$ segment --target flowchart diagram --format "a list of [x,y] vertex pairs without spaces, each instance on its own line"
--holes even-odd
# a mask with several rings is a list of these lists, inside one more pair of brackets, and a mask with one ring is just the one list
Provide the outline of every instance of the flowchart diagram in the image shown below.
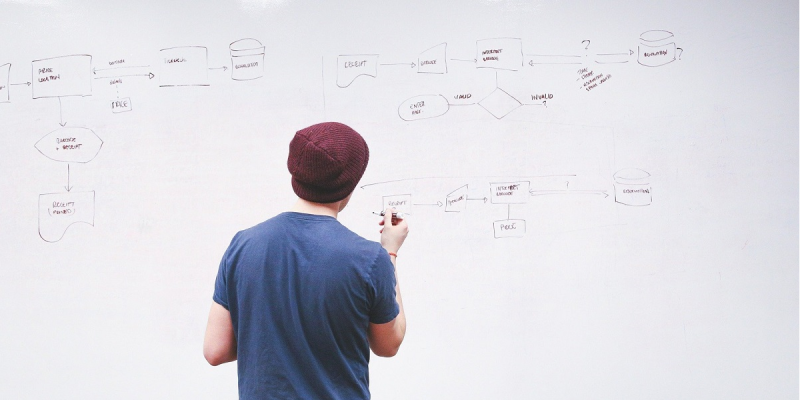
[[[470,57],[457,58],[448,54],[448,43],[442,43],[420,52],[412,63],[381,63],[379,54],[351,54],[337,56],[337,86],[344,91],[359,79],[378,77],[379,70],[385,66],[406,65],[421,75],[443,75],[452,73],[449,63],[471,63],[475,69],[493,72],[487,75],[494,84],[487,94],[477,98],[476,92],[465,89],[459,93],[418,95],[402,101],[396,112],[404,122],[439,117],[447,113],[453,106],[479,106],[499,121],[520,107],[531,106],[547,107],[548,103],[557,98],[559,94],[547,91],[532,92],[527,98],[514,97],[509,89],[498,84],[498,74],[534,73],[542,66],[553,68],[573,68],[575,75],[563,85],[585,94],[599,90],[614,78],[603,67],[612,64],[624,64],[652,68],[662,67],[680,60],[683,49],[677,46],[673,33],[665,30],[650,30],[640,34],[637,47],[616,52],[593,52],[591,40],[585,40],[580,44],[583,51],[572,54],[550,54],[525,52],[521,38],[495,38],[476,40],[475,53]],[[517,210],[545,196],[587,196],[599,201],[611,201],[621,207],[645,207],[654,203],[650,172],[637,168],[626,168],[617,171],[600,187],[578,188],[569,186],[569,180],[575,180],[576,175],[560,175],[567,183],[562,187],[547,187],[535,176],[525,179],[499,177],[476,184],[477,178],[464,178],[468,183],[457,184],[448,190],[433,194],[428,192],[418,193],[405,189],[394,192],[392,188],[395,183],[408,180],[413,181],[435,180],[445,178],[413,178],[366,184],[360,188],[367,190],[381,190],[381,209],[392,207],[403,213],[414,215],[417,209],[455,214],[500,207],[505,207],[505,218],[491,221],[492,236],[497,239],[524,237],[529,230],[529,223]]]
[[450,96],[439,94],[422,94],[407,99],[401,102],[397,110],[398,116],[405,121],[411,121],[442,116],[453,106],[479,106],[497,119],[501,119],[520,107],[529,106],[545,106],[557,96],[551,92],[531,93],[529,98],[519,98],[512,95],[498,84],[497,74],[501,71],[517,73],[527,68],[543,65],[574,66],[577,74],[578,90],[586,92],[594,91],[611,80],[612,75],[601,70],[603,64],[622,64],[635,62],[645,67],[660,67],[679,60],[684,50],[676,45],[673,33],[665,30],[651,30],[640,34],[637,50],[629,49],[612,53],[589,53],[590,40],[583,40],[584,54],[548,54],[524,53],[522,38],[494,38],[477,40],[473,58],[451,58],[448,54],[447,43],[442,43],[420,52],[415,61],[408,63],[380,63],[378,54],[359,54],[341,55],[337,57],[337,87],[346,89],[361,77],[377,78],[379,67],[391,65],[407,65],[416,70],[416,74],[449,74],[448,62],[474,63],[475,69],[494,70],[494,89],[487,95],[478,100],[470,89]]
[[[113,86],[114,90],[104,91],[110,115],[134,111],[134,99],[125,92],[130,85],[155,85],[159,88],[207,87],[211,85],[213,74],[226,74],[234,83],[251,81],[264,77],[265,47],[258,39],[242,38],[228,45],[229,66],[209,63],[209,49],[204,46],[182,46],[161,48],[149,62],[128,58],[109,59],[98,62],[91,54],[71,54],[31,61],[31,78],[16,82],[11,78],[17,70],[9,63],[0,65],[0,104],[9,103],[27,87],[33,100],[48,99],[59,107],[59,126],[41,136],[33,147],[44,157],[66,166],[66,184],[63,189],[40,194],[38,204],[38,229],[40,237],[47,242],[59,242],[73,224],[95,225],[95,190],[75,189],[71,165],[91,163],[101,152],[109,132],[100,132],[90,125],[64,121],[63,98],[79,99],[95,95],[96,85]],[[412,69],[418,74],[434,76],[452,73],[449,64],[454,62],[473,64],[476,70],[494,71],[494,89],[480,99],[468,90],[449,97],[441,94],[418,95],[402,101],[397,110],[399,118],[408,121],[439,117],[455,106],[478,106],[499,120],[523,105],[545,107],[557,94],[547,92],[530,94],[529,100],[515,97],[498,84],[497,73],[520,73],[531,67],[542,65],[575,67],[579,91],[589,93],[606,84],[613,77],[597,69],[605,64],[635,64],[651,68],[662,67],[681,59],[682,49],[676,46],[673,33],[666,31],[646,31],[640,35],[638,48],[616,53],[588,53],[591,43],[586,39],[582,45],[587,54],[526,54],[521,38],[495,38],[476,40],[473,58],[453,58],[448,53],[448,43],[441,43],[420,52],[414,61],[407,63],[381,63],[378,54],[353,54],[337,56],[337,86],[345,90],[361,77],[377,77],[379,69],[387,67]],[[464,184],[453,187],[435,203],[446,213],[466,213],[468,203],[481,201],[485,205],[506,207],[508,218],[492,222],[495,238],[522,237],[526,231],[526,220],[512,217],[513,208],[522,206],[538,196],[555,195],[594,195],[605,200],[611,193],[616,204],[628,206],[648,206],[652,201],[649,172],[637,169],[619,170],[612,178],[613,189],[586,190],[533,188],[528,180],[500,179],[482,185],[483,195],[473,199],[475,184]],[[415,195],[407,193],[385,194],[383,207],[393,206],[410,214]]]
[[[433,209],[446,213],[463,213],[481,206],[494,206],[507,207],[506,219],[492,221],[492,230],[494,239],[521,238],[525,236],[527,229],[527,222],[524,218],[514,217],[513,208],[526,206],[540,196],[590,196],[600,201],[606,201],[610,198],[619,206],[649,206],[653,201],[650,174],[642,169],[628,168],[616,172],[613,176],[613,189],[569,189],[569,181],[578,178],[574,174],[539,176],[532,176],[527,179],[492,179],[478,185],[464,184],[454,188],[450,192],[433,195],[434,201],[429,193],[419,195],[412,193],[391,193],[389,188],[392,184],[406,180],[370,183],[360,186],[362,190],[375,189],[387,194],[382,195],[380,209],[394,208],[398,211],[410,215],[416,214],[415,208]],[[552,178],[561,178],[566,180],[566,187],[550,188],[545,185],[531,185],[536,180],[543,180]],[[407,180],[428,180],[445,179],[432,177],[430,178],[411,178]],[[417,201],[418,197],[427,198],[427,202]],[[480,180],[476,178],[462,178],[466,180]]]
[[156,81],[161,88],[210,85],[209,73],[231,71],[230,79],[234,81],[247,81],[261,78],[264,74],[264,46],[257,39],[245,38],[233,42],[229,45],[230,66],[210,67],[208,60],[208,48],[201,46],[187,46],[159,49],[156,69],[147,63],[138,63],[123,58],[104,61],[99,67],[94,65],[92,56],[88,54],[65,55],[31,61],[31,79],[23,82],[11,82],[12,63],[0,64],[0,104],[13,102],[11,87],[24,86],[30,88],[31,99],[57,99],[59,109],[59,127],[46,134],[34,144],[34,148],[42,155],[49,159],[66,165],[67,181],[64,190],[40,194],[38,204],[38,234],[45,242],[59,242],[69,228],[76,224],[87,224],[94,227],[96,193],[92,190],[74,190],[70,164],[87,164],[97,157],[105,141],[91,128],[64,121],[62,99],[93,96],[94,83],[106,84],[115,87],[115,97],[108,99],[109,110],[113,115],[133,111],[133,100],[119,93],[128,84]]

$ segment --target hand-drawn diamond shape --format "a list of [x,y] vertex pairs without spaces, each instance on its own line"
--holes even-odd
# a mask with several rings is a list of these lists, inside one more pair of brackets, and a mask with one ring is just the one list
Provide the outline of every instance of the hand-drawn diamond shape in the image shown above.
[[506,92],[499,88],[498,88],[478,103],[481,106],[498,119],[502,118],[512,111],[521,106],[520,102]]

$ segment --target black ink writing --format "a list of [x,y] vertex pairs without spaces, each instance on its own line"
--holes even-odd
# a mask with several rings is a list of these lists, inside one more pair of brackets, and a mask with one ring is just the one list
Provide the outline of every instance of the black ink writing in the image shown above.
[[348,61],[344,63],[344,68],[348,68],[363,67],[367,63],[366,59],[361,61]]
[[249,68],[256,67],[259,65],[258,62],[251,62],[251,63],[235,65],[235,69],[245,68]]

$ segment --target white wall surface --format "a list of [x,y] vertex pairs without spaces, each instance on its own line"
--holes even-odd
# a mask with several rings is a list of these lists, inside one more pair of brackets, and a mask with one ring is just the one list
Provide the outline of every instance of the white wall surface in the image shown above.
[[[294,200],[285,163],[289,141],[297,129],[325,120],[346,122],[365,136],[371,148],[370,165],[341,222],[363,236],[378,240],[376,211],[392,196],[411,205],[411,233],[399,256],[399,271],[408,319],[408,334],[398,357],[371,361],[371,389],[375,399],[798,399],[798,4],[790,1],[671,1],[633,2],[489,1],[317,2],[298,0],[100,2],[0,0],[0,66],[0,106],[0,397],[11,399],[225,399],[237,397],[235,363],[213,369],[202,359],[202,339],[219,259],[233,234],[289,208]],[[232,52],[231,43],[255,38],[265,50]],[[420,100],[423,114],[410,114]]]

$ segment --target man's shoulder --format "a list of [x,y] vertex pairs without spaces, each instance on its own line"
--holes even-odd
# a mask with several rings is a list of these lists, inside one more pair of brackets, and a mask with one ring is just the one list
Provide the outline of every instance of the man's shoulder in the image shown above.
[[288,212],[284,212],[255,225],[240,231],[234,236],[233,242],[239,243],[264,240],[270,238],[285,238],[294,237],[295,239],[316,240],[327,243],[334,244],[339,248],[363,251],[368,250],[376,252],[381,248],[378,242],[367,239],[351,230],[332,217],[319,215]]

